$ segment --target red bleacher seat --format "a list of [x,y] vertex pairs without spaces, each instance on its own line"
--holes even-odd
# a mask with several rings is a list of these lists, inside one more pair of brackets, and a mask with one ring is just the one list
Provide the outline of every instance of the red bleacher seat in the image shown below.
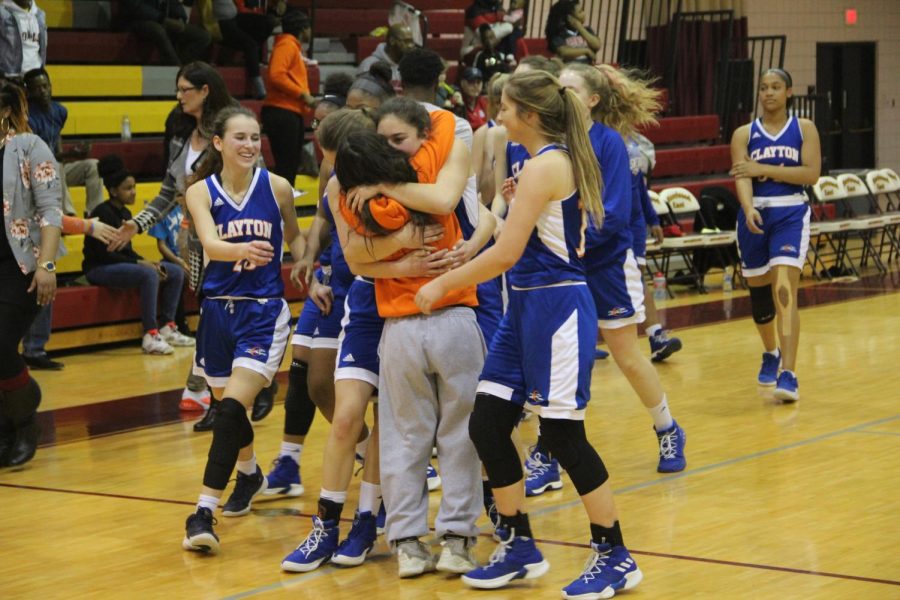
[[[337,8],[380,9],[389,10],[396,0],[315,0],[315,6],[317,13],[319,9]],[[451,9],[464,10],[472,4],[472,0],[412,0],[407,3],[422,11],[442,9]],[[290,4],[294,6],[309,6],[310,0],[291,0]]]
[[[59,287],[54,304],[52,327],[53,331],[83,327],[141,320],[139,291],[135,289],[122,289],[94,286]],[[295,288],[289,280],[291,265],[283,265],[282,270],[282,278],[285,283],[285,293],[287,301],[300,301],[305,299],[307,292]],[[185,310],[190,313],[197,313],[198,305],[195,296],[189,292],[185,292]]]
[[158,53],[153,45],[140,40],[133,34],[128,32],[80,31],[63,31],[55,30],[48,37],[47,62],[51,64],[158,64],[159,60]]
[[458,61],[460,58],[460,53],[462,46],[462,36],[451,37],[447,36],[441,37],[429,37],[426,41],[425,46],[435,51],[443,58],[448,61]]
[[317,8],[315,12],[314,32],[317,37],[330,36],[341,37],[351,35],[366,35],[379,26],[386,26],[388,14],[386,10],[380,9],[321,9]]
[[720,139],[719,122],[718,115],[699,115],[698,116],[676,117],[669,117],[660,119],[659,126],[646,128],[641,132],[656,145],[695,143],[714,141]]
[[717,145],[713,146],[663,149],[656,151],[656,165],[652,173],[653,177],[668,177],[720,173],[727,172],[731,167],[730,147],[726,145]]
[[465,22],[464,12],[459,10],[425,10],[424,13],[428,20],[428,31],[430,35],[443,34],[462,34]]
[[530,55],[533,54],[542,55],[549,58],[554,56],[554,54],[548,50],[547,42],[545,38],[524,38],[522,40],[527,48]]

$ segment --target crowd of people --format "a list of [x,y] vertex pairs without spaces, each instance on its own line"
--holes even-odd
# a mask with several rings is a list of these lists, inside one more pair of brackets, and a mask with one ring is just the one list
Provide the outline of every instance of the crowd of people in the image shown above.
[[[653,146],[637,130],[655,122],[660,93],[636,72],[594,63],[597,42],[578,3],[561,0],[552,8],[547,39],[562,60],[514,55],[523,2],[501,12],[498,2],[477,0],[467,14],[467,28],[477,32],[481,44],[462,73],[462,111],[446,111],[445,63],[436,52],[414,46],[404,27],[395,27],[355,77],[329,76],[320,97],[310,94],[301,47],[311,36],[306,15],[273,2],[282,31],[275,39],[261,120],[231,97],[216,68],[194,59],[181,66],[174,81],[178,103],[167,123],[167,164],[160,194],[134,215],[135,179],[116,155],[86,162],[84,146],[66,156],[59,141],[67,111],[53,100],[49,76],[26,39],[34,38],[40,56],[46,35],[22,36],[20,72],[25,85],[4,81],[0,90],[0,157],[4,195],[0,272],[0,465],[22,465],[35,454],[40,389],[25,365],[46,354],[20,355],[17,346],[26,334],[39,336],[56,291],[55,266],[61,233],[85,233],[84,273],[91,284],[140,288],[145,353],[172,354],[172,346],[196,346],[181,406],[207,410],[194,429],[213,431],[197,504],[185,523],[184,549],[215,554],[220,548],[215,516],[234,470],[238,479],[220,514],[244,517],[258,495],[303,495],[300,466],[303,446],[318,409],[330,426],[322,461],[317,513],[299,545],[280,564],[286,572],[309,572],[328,562],[351,568],[363,564],[381,532],[394,550],[401,579],[436,571],[457,574],[470,587],[489,589],[544,575],[550,567],[535,542],[525,498],[561,489],[563,469],[577,491],[588,519],[589,561],[562,593],[565,598],[608,597],[639,584],[643,576],[627,549],[607,469],[585,434],[586,407],[603,382],[592,385],[598,326],[612,356],[649,414],[660,473],[684,471],[686,432],[676,421],[653,362],[664,360],[682,346],[662,330],[642,273],[648,235],[661,235],[646,187]],[[788,116],[791,76],[775,68],[761,77],[762,118],[735,133],[732,150],[742,212],[738,221],[742,261],[765,354],[758,379],[785,401],[796,401],[797,281],[808,241],[808,209],[801,188],[819,177],[818,138],[810,122]],[[135,32],[176,43],[172,62],[195,57],[203,37],[187,27],[180,2],[134,2]],[[310,231],[298,231],[292,187],[308,117],[321,153],[319,203]],[[280,451],[267,475],[257,462],[253,424],[272,409],[274,378],[290,345],[292,351]],[[309,293],[292,335],[281,272],[284,246],[294,258],[289,280]],[[90,193],[87,219],[67,210],[65,184],[80,177],[106,188]],[[488,563],[479,566],[473,552],[482,510],[491,521],[497,546]],[[439,461],[442,500],[433,527],[442,548],[436,557],[428,545],[428,493],[437,487],[432,455]],[[180,303],[186,286],[202,299],[196,340],[186,335]],[[340,526],[356,461],[364,465],[358,504],[346,536]],[[536,414],[540,435],[523,460],[512,436],[520,421]],[[252,13],[273,24],[266,13],[238,2],[239,10],[216,13],[224,35]],[[140,232],[156,237],[163,261],[147,262],[129,243]],[[260,150],[263,133],[271,140],[276,162],[267,169]],[[796,161],[767,160],[766,148],[781,144]],[[37,15],[30,0],[7,0],[0,9],[13,2],[24,14]],[[642,323],[650,340],[650,359],[637,345]],[[371,403],[376,417],[371,428],[364,419]]]

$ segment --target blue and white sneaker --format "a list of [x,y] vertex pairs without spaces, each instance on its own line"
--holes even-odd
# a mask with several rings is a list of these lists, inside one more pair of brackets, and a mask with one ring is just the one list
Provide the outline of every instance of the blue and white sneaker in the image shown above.
[[797,378],[793,372],[785,370],[778,375],[776,387],[774,391],[774,397],[785,402],[795,402],[799,400],[799,388]]
[[491,556],[489,564],[477,568],[462,576],[462,581],[469,586],[481,589],[496,589],[506,585],[515,579],[532,579],[540,577],[549,570],[550,564],[543,557],[532,538],[520,537],[515,536],[515,530],[499,529],[498,531],[501,541]]
[[595,348],[595,359],[605,359],[609,357],[609,352],[606,351],[599,348]]
[[376,518],[376,535],[382,535],[385,533],[386,519],[386,511],[384,502],[382,501],[378,512]]
[[331,558],[331,562],[344,566],[357,566],[362,564],[373,547],[377,536],[376,529],[376,516],[367,511],[362,513],[357,512],[352,526],[347,538],[340,544]]
[[591,542],[592,553],[586,564],[583,572],[578,578],[562,590],[562,597],[567,599],[590,600],[612,598],[616,592],[632,589],[641,582],[643,575],[624,546],[618,546],[612,547],[608,544],[598,544]]
[[429,463],[426,470],[427,476],[427,485],[428,491],[433,491],[439,489],[441,486],[442,482],[441,478],[435,468]]
[[307,572],[316,569],[324,562],[330,559],[337,549],[340,532],[336,521],[324,521],[317,516],[312,518],[313,528],[302,543],[282,561],[281,566],[282,570],[292,572]]
[[686,460],[684,454],[684,450],[686,442],[686,436],[684,431],[673,419],[673,425],[668,429],[662,432],[656,431],[659,445],[659,462],[657,471],[661,473],[671,473],[683,471],[686,467]]
[[558,490],[562,488],[559,465],[557,460],[549,458],[540,452],[534,447],[526,460],[525,467],[528,473],[525,482],[525,486],[526,496],[536,496],[544,493],[547,489]]
[[656,362],[660,362],[682,349],[682,343],[680,339],[676,337],[669,337],[664,330],[660,330],[654,335],[648,336],[651,349],[651,361]]
[[268,481],[268,487],[264,493],[266,495],[285,495],[291,497],[301,496],[304,492],[304,488],[302,484],[299,465],[291,456],[280,456],[272,462],[273,468],[266,477]]
[[775,354],[764,352],[762,356],[762,362],[758,376],[758,384],[762,386],[772,386],[776,385],[777,376],[781,360],[781,355],[780,350],[776,350]]

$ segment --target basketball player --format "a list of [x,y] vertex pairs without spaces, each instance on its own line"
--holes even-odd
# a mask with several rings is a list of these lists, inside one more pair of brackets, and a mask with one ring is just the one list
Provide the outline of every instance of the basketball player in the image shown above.
[[774,397],[785,402],[799,401],[799,388],[795,371],[800,330],[797,297],[800,276],[808,248],[810,209],[802,186],[817,182],[821,168],[820,140],[813,122],[788,115],[792,91],[792,80],[788,73],[780,69],[768,69],[760,79],[758,96],[763,112],[761,117],[735,131],[731,142],[732,170],[741,206],[737,224],[737,238],[743,274],[749,286],[753,318],[765,349],[757,382],[763,386],[775,386]]
[[186,191],[186,201],[203,248],[207,264],[193,372],[204,377],[221,401],[196,512],[187,518],[184,549],[214,553],[219,550],[219,540],[213,529],[213,513],[236,464],[238,473],[234,495],[246,497],[245,511],[249,511],[252,497],[264,491],[268,485],[253,452],[253,429],[246,413],[259,391],[270,384],[281,363],[290,331],[290,313],[284,294],[281,272],[283,245],[286,241],[295,259],[303,255],[303,239],[297,227],[291,186],[286,180],[256,166],[261,147],[259,124],[251,111],[239,107],[223,109],[215,120],[210,157],[195,173],[196,182]]

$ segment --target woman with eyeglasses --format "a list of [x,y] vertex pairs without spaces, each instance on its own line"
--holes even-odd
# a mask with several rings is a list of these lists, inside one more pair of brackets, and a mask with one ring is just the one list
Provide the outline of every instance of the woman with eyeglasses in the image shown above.
[[272,172],[286,179],[293,185],[301,162],[304,142],[304,117],[316,104],[316,100],[310,93],[306,67],[302,54],[302,44],[311,40],[311,26],[308,18],[301,10],[289,9],[282,19],[282,34],[276,36],[270,60],[266,85],[268,93],[261,114],[264,131],[269,139],[275,161]]

